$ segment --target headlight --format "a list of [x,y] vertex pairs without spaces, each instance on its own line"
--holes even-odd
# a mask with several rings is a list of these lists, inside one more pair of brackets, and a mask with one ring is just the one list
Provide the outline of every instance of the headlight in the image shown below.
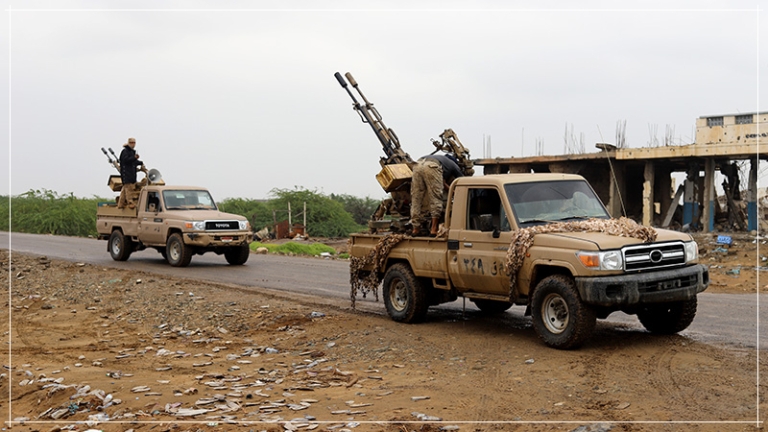
[[248,230],[249,228],[249,222],[247,221],[238,221],[240,230]]
[[623,261],[621,251],[607,251],[603,252],[581,251],[576,254],[580,261],[585,267],[596,270],[623,270]]
[[690,241],[688,242],[684,242],[684,246],[685,252],[686,263],[698,260],[698,244],[694,241]]
[[185,222],[185,227],[192,230],[201,231],[205,230],[205,222],[203,221],[189,221]]

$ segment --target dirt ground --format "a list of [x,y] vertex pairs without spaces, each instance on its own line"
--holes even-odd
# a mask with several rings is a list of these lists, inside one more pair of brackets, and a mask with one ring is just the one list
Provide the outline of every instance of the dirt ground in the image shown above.
[[[10,269],[7,251],[0,251],[0,282],[7,286],[0,321],[11,324],[2,335],[11,352],[4,351],[0,383],[0,413],[13,430],[32,431],[84,430],[127,431],[267,430],[402,431],[752,431],[768,409],[764,400],[765,384],[757,385],[758,354],[754,351],[706,345],[682,336],[658,337],[610,323],[598,323],[594,341],[578,351],[556,351],[537,341],[529,322],[511,327],[476,312],[464,316],[439,313],[420,325],[398,324],[381,315],[352,310],[347,303],[299,299],[264,290],[224,286],[14,253]],[[757,274],[768,249],[763,240],[734,236],[734,246],[721,250],[711,235],[698,237],[704,263],[711,265],[711,292],[753,293],[758,289]]]

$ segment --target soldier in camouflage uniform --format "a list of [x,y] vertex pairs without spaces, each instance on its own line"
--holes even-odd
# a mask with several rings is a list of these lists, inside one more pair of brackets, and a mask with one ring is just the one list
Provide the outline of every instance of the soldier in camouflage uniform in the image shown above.
[[455,178],[464,176],[453,155],[447,155],[430,155],[420,158],[414,167],[411,185],[411,213],[412,235],[416,236],[420,233],[423,221],[424,213],[428,212],[431,218],[430,235],[436,235],[438,230],[438,223],[443,210],[443,203],[442,199],[443,191],[448,189],[450,184]]

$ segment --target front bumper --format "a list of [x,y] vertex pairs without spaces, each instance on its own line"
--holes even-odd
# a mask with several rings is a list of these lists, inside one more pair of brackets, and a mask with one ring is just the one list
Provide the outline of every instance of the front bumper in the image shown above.
[[708,268],[701,264],[695,264],[687,267],[643,273],[635,273],[616,276],[590,277],[576,277],[575,281],[582,300],[588,304],[611,307],[687,300],[693,298],[700,292],[704,291],[709,284]]
[[183,233],[184,243],[188,245],[207,248],[212,247],[224,247],[235,246],[249,243],[253,240],[252,233],[248,232],[196,232],[192,233]]

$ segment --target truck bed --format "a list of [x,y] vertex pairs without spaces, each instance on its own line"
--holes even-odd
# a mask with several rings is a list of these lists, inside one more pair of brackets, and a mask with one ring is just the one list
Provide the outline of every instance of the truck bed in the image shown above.
[[138,213],[138,208],[131,209],[129,208],[118,209],[116,204],[101,204],[100,202],[97,212],[97,217],[111,216],[120,217],[120,216],[127,217],[137,217]]
[[[425,277],[439,279],[448,279],[447,256],[447,239],[443,238],[419,237],[410,237],[406,236],[392,248],[386,261],[406,261],[410,263],[415,275],[419,277]],[[386,235],[380,234],[353,234],[350,239],[351,243],[350,255],[356,257],[366,257]],[[374,265],[370,264],[362,269],[371,271]]]

